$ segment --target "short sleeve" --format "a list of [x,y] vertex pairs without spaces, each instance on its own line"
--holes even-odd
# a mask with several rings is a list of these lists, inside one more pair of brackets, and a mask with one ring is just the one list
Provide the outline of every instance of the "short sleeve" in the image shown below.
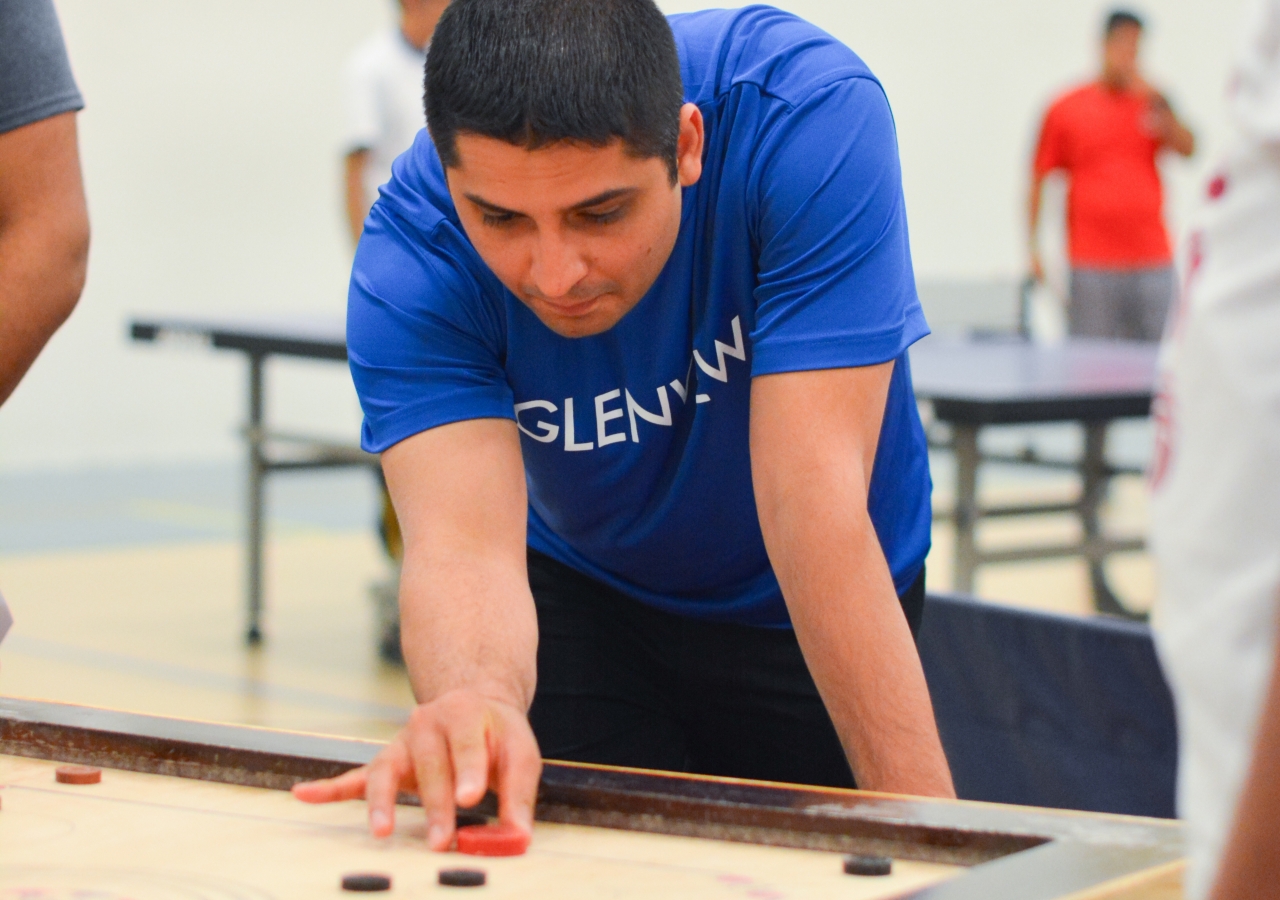
[[469,260],[464,237],[454,232],[447,219],[425,233],[390,211],[384,198],[375,205],[357,249],[349,292],[347,330],[349,364],[364,416],[361,445],[368,452],[380,452],[414,434],[452,422],[478,418],[514,418],[512,394],[503,370],[504,342],[501,320],[491,299],[483,296],[486,280],[468,269],[477,264]]
[[51,0],[6,0],[0,3],[0,134],[63,113],[82,109],[84,104],[73,78],[56,12]]
[[350,60],[343,73],[343,99],[345,120],[344,143],[344,153],[352,153],[377,147],[383,130],[379,100],[376,69],[370,58],[369,48],[365,48]]
[[753,374],[870,365],[896,359],[911,343],[929,333],[915,290],[894,124],[888,103],[879,84],[870,78],[850,77],[816,91],[803,102],[787,109],[765,135],[749,189],[757,199],[753,213],[758,251],[757,318],[753,334]]
[[1067,168],[1067,163],[1062,108],[1055,104],[1047,112],[1041,127],[1034,158],[1033,169],[1035,175],[1041,177],[1053,170]]

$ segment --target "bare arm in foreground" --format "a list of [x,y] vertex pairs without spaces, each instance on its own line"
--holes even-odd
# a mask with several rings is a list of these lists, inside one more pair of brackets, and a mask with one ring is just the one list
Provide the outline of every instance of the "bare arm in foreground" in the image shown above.
[[860,789],[945,797],[955,796],[919,658],[867,509],[867,495],[893,363],[876,366],[766,375],[753,380],[751,404],[751,455],[756,500],[768,554],[781,585],[801,648],[849,759]]
[[529,833],[541,766],[540,753],[526,717],[536,683],[537,622],[527,574],[525,537],[527,505],[523,465],[516,426],[508,420],[482,419],[444,425],[407,439],[383,453],[383,465],[406,543],[400,593],[403,650],[418,705],[406,726],[372,763],[332,779],[294,786],[295,796],[310,803],[366,797],[371,831],[378,837],[392,833],[396,793],[402,791],[419,793],[427,814],[429,846],[447,850],[453,838],[455,806],[474,806],[490,786],[498,793],[500,819]]
[[0,134],[0,404],[11,394],[48,340],[72,312],[84,285],[88,255],[89,227],[78,154],[75,113],[68,111]]
[[1276,852],[1275,830],[1280,820],[1280,665],[1273,661],[1272,673],[1260,718],[1249,771],[1242,789],[1233,827],[1219,866],[1217,881],[1211,894],[1212,900],[1280,900],[1280,856]]

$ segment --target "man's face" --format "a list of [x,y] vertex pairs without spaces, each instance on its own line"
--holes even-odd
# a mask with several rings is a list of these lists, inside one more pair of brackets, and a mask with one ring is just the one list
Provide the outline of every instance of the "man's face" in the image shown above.
[[619,139],[601,148],[563,142],[532,151],[492,138],[463,133],[457,136],[458,166],[447,169],[448,187],[466,232],[479,254],[500,280],[552,330],[563,337],[583,337],[602,333],[617,324],[654,283],[674,248],[681,222],[681,187],[695,183],[701,174],[702,120],[696,106],[687,103],[682,110],[676,184],[672,184],[666,160],[630,156]]
[[1138,78],[1138,59],[1139,45],[1142,32],[1140,27],[1130,24],[1121,24],[1114,28],[1106,37],[1103,47],[1104,77],[1119,86],[1126,86]]

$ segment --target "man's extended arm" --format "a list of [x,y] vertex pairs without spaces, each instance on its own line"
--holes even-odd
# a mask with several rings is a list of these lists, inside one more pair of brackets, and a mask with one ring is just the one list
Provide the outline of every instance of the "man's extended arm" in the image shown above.
[[869,484],[893,364],[758,376],[752,386],[750,435],[753,479],[761,526],[769,556],[782,588],[801,648],[848,756],[861,789],[950,797],[955,794],[937,731],[921,664],[866,505]]
[[89,227],[80,169],[74,112],[66,112],[0,134],[0,404],[12,393],[47,341],[71,313],[84,286],[88,253]]
[[540,754],[526,717],[536,683],[537,622],[527,574],[525,535],[527,503],[522,457],[515,423],[499,419],[479,419],[440,426],[402,441],[383,453],[383,466],[406,542],[400,594],[403,650],[418,705],[406,726],[373,763],[334,779],[295,786],[295,795],[309,803],[367,797],[371,831],[380,837],[391,833],[396,792],[419,792],[428,815],[428,842],[433,849],[446,850],[453,838],[455,805],[474,806],[491,786],[498,794],[500,818],[529,832],[541,765]]

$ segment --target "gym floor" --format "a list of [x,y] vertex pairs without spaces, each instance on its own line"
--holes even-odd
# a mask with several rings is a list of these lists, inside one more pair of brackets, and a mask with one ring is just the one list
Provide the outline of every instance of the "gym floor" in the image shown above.
[[[167,715],[376,738],[388,737],[401,723],[413,699],[402,669],[379,660],[372,588],[392,575],[373,528],[378,499],[371,474],[359,470],[275,475],[267,494],[270,518],[266,556],[267,642],[255,649],[242,643],[243,560],[240,468],[228,465],[45,473],[0,477],[0,588],[13,610],[16,625],[0,649],[0,694],[99,705]],[[987,566],[979,572],[975,593],[988,600],[1084,615],[1091,613],[1086,568],[1078,559]],[[1076,488],[1072,475],[991,465],[983,472],[982,497],[989,503],[1070,497]],[[1069,540],[1079,532],[1067,516],[1044,516],[1034,520],[986,522],[979,531],[983,544]],[[1107,509],[1108,527],[1117,534],[1141,534],[1146,528],[1146,490],[1141,478],[1125,476],[1114,481]],[[1155,587],[1146,553],[1118,555],[1107,566],[1114,591],[1135,609],[1149,608]],[[944,520],[935,524],[927,574],[931,592],[950,589],[952,531]],[[992,439],[1001,449],[1032,439],[1047,452],[1070,452],[1077,438],[1069,429],[1011,430]],[[1140,463],[1150,439],[1145,424],[1118,426],[1111,442],[1113,460]],[[935,509],[949,508],[952,459],[944,452],[934,452]]]

